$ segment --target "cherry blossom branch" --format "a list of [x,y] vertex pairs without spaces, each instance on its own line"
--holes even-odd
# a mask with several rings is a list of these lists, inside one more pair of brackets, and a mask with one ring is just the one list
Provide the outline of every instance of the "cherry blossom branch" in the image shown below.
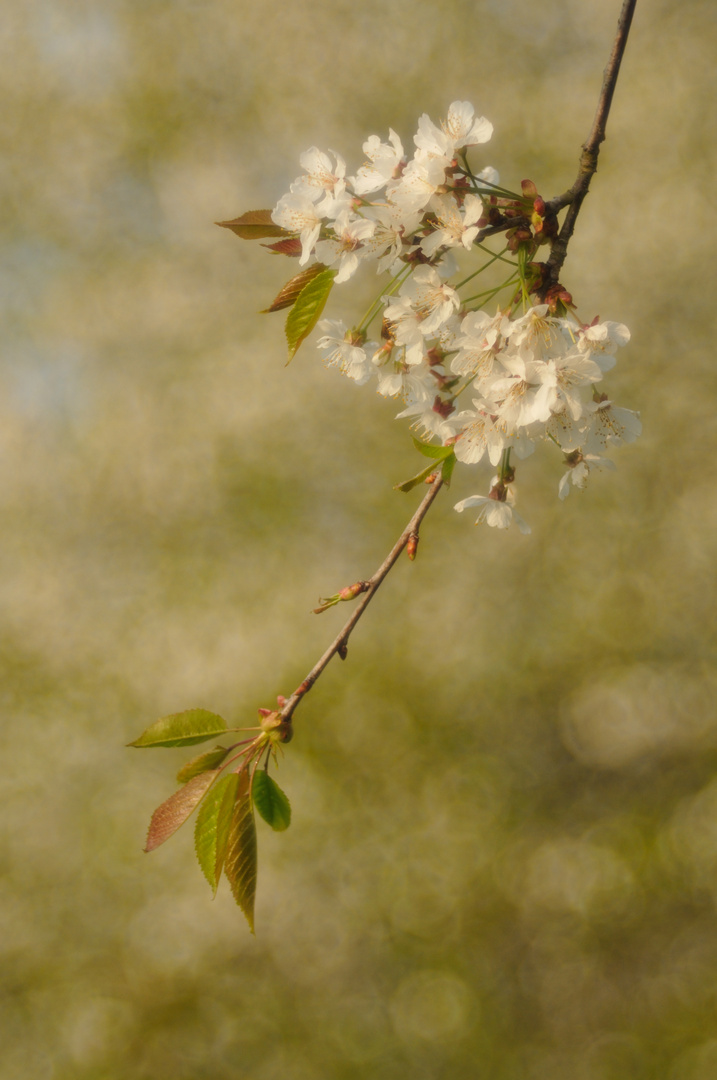
[[[546,204],[546,212],[555,215],[567,206],[568,212],[558,235],[553,242],[541,293],[545,295],[558,281],[579,212],[597,168],[599,148],[606,136],[606,126],[621,64],[637,0],[624,0],[612,49],[604,74],[596,112],[591,130],[582,148],[577,179],[570,189]],[[332,600],[362,597],[351,616],[328,648],[290,698],[282,702],[280,711],[276,712],[276,720],[289,726],[296,707],[320,676],[335,654],[345,659],[350,635],[380,586],[408,544],[417,542],[419,527],[444,483],[439,474],[389,554],[371,578],[357,583]],[[479,235],[479,240],[515,225],[514,221],[505,225],[484,228]]]
[[572,237],[578,215],[589,188],[593,176],[597,170],[599,149],[606,136],[606,127],[619,72],[637,0],[624,0],[610,57],[604,73],[602,86],[597,108],[590,133],[582,148],[577,179],[570,189],[546,204],[547,209],[555,214],[568,205],[568,212],[558,235],[553,244],[547,264],[548,269],[542,291],[544,295],[551,286],[556,285],[567,254],[568,243]]
[[283,706],[279,715],[282,722],[289,722],[300,701],[311,688],[327,666],[331,659],[338,653],[343,660],[346,656],[349,637],[371,600],[409,542],[417,543],[420,525],[444,483],[442,476],[438,475],[388,555],[370,579],[358,584],[363,595],[351,616],[323,655],[317,662],[303,681]]

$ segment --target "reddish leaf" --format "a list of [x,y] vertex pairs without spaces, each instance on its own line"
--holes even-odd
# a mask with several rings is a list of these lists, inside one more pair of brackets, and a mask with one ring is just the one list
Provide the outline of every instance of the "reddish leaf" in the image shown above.
[[172,836],[182,824],[186,821],[218,775],[220,770],[211,770],[194,777],[155,810],[150,823],[145,850],[147,852],[154,850]]
[[289,256],[296,257],[300,256],[302,252],[302,247],[301,240],[295,237],[291,237],[271,244],[263,244],[261,245],[275,253],[282,254]]
[[271,216],[272,210],[260,210],[247,212],[235,219],[215,223],[218,225],[229,229],[241,238],[251,240],[272,237],[287,237],[291,235],[287,230],[273,223]]
[[324,264],[316,263],[301,272],[286,283],[269,307],[260,313],[269,313],[281,310],[288,307],[292,307],[305,287],[323,271],[327,269]]

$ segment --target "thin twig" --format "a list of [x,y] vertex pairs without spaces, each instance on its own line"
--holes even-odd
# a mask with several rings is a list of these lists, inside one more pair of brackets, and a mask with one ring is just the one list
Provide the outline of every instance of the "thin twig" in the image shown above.
[[389,554],[368,582],[368,587],[348,620],[329,647],[285,704],[281,711],[281,719],[288,722],[299,702],[313,685],[336,653],[345,656],[347,644],[351,633],[371,600],[408,543],[411,536],[417,536],[420,525],[443,484],[440,474],[434,481]]
[[591,131],[582,149],[577,179],[570,189],[546,204],[547,209],[555,213],[568,206],[568,212],[558,235],[552,246],[551,254],[547,262],[548,271],[541,291],[544,296],[550,287],[556,285],[567,254],[568,244],[573,234],[577,217],[597,168],[599,149],[606,136],[606,127],[615,88],[637,0],[624,0],[610,57],[604,72],[602,87]]

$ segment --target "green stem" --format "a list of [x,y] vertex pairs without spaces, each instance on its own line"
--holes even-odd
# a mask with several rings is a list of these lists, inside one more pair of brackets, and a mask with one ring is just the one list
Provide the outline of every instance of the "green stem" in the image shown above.
[[505,289],[517,283],[519,280],[518,276],[514,276],[503,283],[494,289],[488,290],[465,299],[462,303],[467,304],[484,297],[490,298]]
[[382,305],[382,297],[387,296],[394,295],[413,270],[414,266],[410,265],[401,269],[392,280],[388,288],[382,290],[372,302],[363,317],[357,328],[357,332],[364,333]]
[[511,448],[505,448],[502,453],[498,471],[499,482],[503,482],[510,471],[510,458]]
[[516,265],[512,261],[503,258],[504,252],[508,250],[506,246],[502,252],[493,254],[490,260],[484,264],[455,286],[453,287],[457,290],[461,288],[471,280],[498,260],[507,262],[512,266]]

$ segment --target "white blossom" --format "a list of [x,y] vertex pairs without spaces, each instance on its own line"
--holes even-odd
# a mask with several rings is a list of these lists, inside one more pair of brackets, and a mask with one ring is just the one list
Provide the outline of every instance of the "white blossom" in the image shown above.
[[339,269],[335,279],[335,283],[341,283],[349,279],[355,271],[363,254],[363,242],[373,235],[375,223],[364,218],[356,217],[352,219],[347,215],[341,215],[334,223],[334,237],[330,236],[316,244],[316,255],[319,260],[329,266],[338,262]]
[[485,183],[489,188],[496,187],[500,182],[500,175],[498,171],[491,166],[487,166],[476,174],[476,179]]
[[414,402],[397,414],[396,419],[413,418],[412,428],[418,434],[419,438],[428,438],[436,437],[443,443],[456,434],[458,421],[456,413],[443,413],[441,400],[439,395],[435,395],[432,401],[430,397],[420,401]]
[[547,361],[547,375],[545,381],[549,386],[548,402],[551,413],[568,412],[574,420],[579,420],[582,415],[584,407],[579,388],[602,380],[602,370],[589,356],[574,351],[554,360]]
[[478,376],[484,377],[490,375],[493,370],[496,347],[499,342],[502,326],[509,323],[501,311],[492,317],[482,311],[475,311],[467,314],[460,324],[460,334],[456,336],[455,345],[458,351],[451,361],[451,371],[458,375],[471,377]]
[[424,265],[419,267],[401,288],[399,294],[402,299],[408,299],[420,320],[420,330],[425,335],[433,335],[450,317],[460,306],[460,300],[456,291],[450,286],[442,281],[437,271],[431,266]]
[[591,451],[632,442],[641,435],[642,427],[639,413],[615,406],[610,400],[606,399],[599,402],[590,402],[586,404],[585,409],[589,422],[584,444]]
[[378,136],[372,135],[363,145],[363,150],[368,160],[358,171],[355,177],[351,181],[354,192],[359,195],[364,195],[378,191],[385,186],[388,181],[396,177],[402,162],[404,153],[402,144],[398,136],[393,130],[389,128],[389,144],[381,142]]
[[458,417],[464,422],[454,448],[457,460],[467,464],[477,464],[487,455],[492,465],[496,467],[506,446],[506,441],[504,433],[487,410],[483,407],[484,403],[480,401],[474,401],[474,410],[461,413]]
[[320,203],[319,212],[324,216],[332,216],[331,211],[336,199],[344,193],[346,185],[345,178],[346,165],[343,158],[332,150],[336,163],[333,167],[330,158],[316,147],[312,147],[300,156],[300,163],[306,174],[298,177],[291,186],[291,191],[305,196],[315,203]]
[[468,251],[479,230],[476,223],[482,215],[483,207],[481,199],[473,195],[466,195],[462,215],[453,197],[436,195],[430,200],[429,208],[435,214],[436,224],[432,232],[421,240],[420,247],[424,254],[430,257],[442,246],[451,247],[461,245]]
[[564,355],[568,350],[570,344],[566,340],[562,321],[548,315],[548,305],[535,305],[526,314],[511,322],[508,348],[509,354],[514,354],[526,361],[546,361]]
[[578,348],[582,351],[588,353],[604,372],[611,370],[616,364],[615,354],[618,348],[628,343],[630,339],[630,333],[627,327],[619,323],[607,321],[602,323],[596,323],[585,328],[580,334],[578,341]]
[[378,369],[378,393],[385,397],[399,398],[407,407],[432,400],[435,394],[435,383],[429,386],[430,369],[426,363],[421,367],[410,367],[390,359],[388,364]]
[[324,333],[317,343],[319,350],[323,352],[326,365],[330,367],[338,367],[341,372],[359,385],[365,384],[375,371],[371,358],[376,349],[374,344],[362,345],[357,343],[343,322],[328,319],[319,321],[318,329]]
[[300,265],[307,263],[310,258],[320,233],[322,218],[315,205],[307,196],[296,193],[289,193],[281,198],[272,213],[272,222],[290,231],[299,233],[302,246],[302,254],[300,258]]
[[390,326],[391,334],[396,345],[403,348],[405,362],[409,365],[416,365],[423,361],[426,349],[425,335],[422,331],[421,317],[412,302],[410,297],[399,297],[384,310],[384,318]]
[[455,148],[469,147],[489,141],[493,132],[493,125],[484,117],[475,117],[474,107],[468,102],[455,101],[450,105],[446,119],[442,123],[442,128],[453,140]]
[[467,508],[476,506],[480,508],[475,524],[483,523],[499,529],[507,529],[514,521],[522,533],[527,534],[531,533],[531,528],[514,508],[515,494],[509,486],[502,491],[503,499],[496,497],[498,493],[498,478],[494,476],[491,487],[491,495],[487,496],[474,495],[458,502],[453,508],[460,513]]
[[610,460],[593,454],[577,452],[571,456],[574,460],[568,461],[569,467],[559,482],[559,496],[562,501],[569,495],[571,484],[581,490],[585,489],[591,469],[601,469],[605,468],[614,470],[617,466]]
[[403,213],[395,204],[368,206],[363,212],[366,218],[374,222],[374,232],[363,241],[364,257],[377,259],[377,272],[390,271],[400,255],[405,254],[415,249],[411,239],[421,220],[421,214],[413,212]]
[[508,376],[491,379],[477,379],[474,384],[484,396],[490,395],[497,402],[497,414],[509,429],[525,427],[537,422],[545,423],[551,414],[551,401],[554,395],[554,375],[545,363],[524,359],[519,356],[501,357],[501,362],[508,372]]
[[399,178],[390,182],[386,190],[387,199],[406,213],[416,212],[425,208],[431,198],[445,181],[445,169],[450,162],[443,158],[438,159],[412,160]]
[[[530,305],[520,292],[494,314],[469,309],[450,282],[459,267],[454,252],[473,250],[490,191],[499,184],[499,173],[489,166],[474,174],[462,166],[466,150],[490,140],[493,126],[467,102],[454,101],[438,126],[425,113],[419,118],[413,158],[407,161],[400,137],[390,128],[387,143],[374,134],[363,143],[364,163],[348,178],[342,155],[312,147],[299,158],[304,171],[272,210],[272,221],[301,240],[301,267],[313,256],[334,270],[337,285],[349,280],[364,261],[397,275],[383,297],[369,308],[360,332],[330,318],[320,321],[318,347],[325,363],[361,386],[376,376],[378,394],[402,401],[398,419],[407,419],[419,437],[453,447],[457,461],[468,466],[487,461],[501,473],[492,479],[488,495],[474,495],[455,504],[456,511],[477,507],[477,521],[502,530],[515,523],[522,532],[531,531],[515,508],[515,459],[528,458],[539,442],[557,444],[564,452],[566,469],[557,486],[562,500],[573,487],[584,488],[593,470],[616,467],[602,452],[637,438],[642,430],[639,414],[616,406],[595,387],[616,363],[616,352],[631,339],[623,323],[595,320],[587,326],[571,315],[554,315],[546,303]],[[365,326],[380,315],[383,343],[365,342]],[[474,393],[469,409],[461,395],[472,386]]]

